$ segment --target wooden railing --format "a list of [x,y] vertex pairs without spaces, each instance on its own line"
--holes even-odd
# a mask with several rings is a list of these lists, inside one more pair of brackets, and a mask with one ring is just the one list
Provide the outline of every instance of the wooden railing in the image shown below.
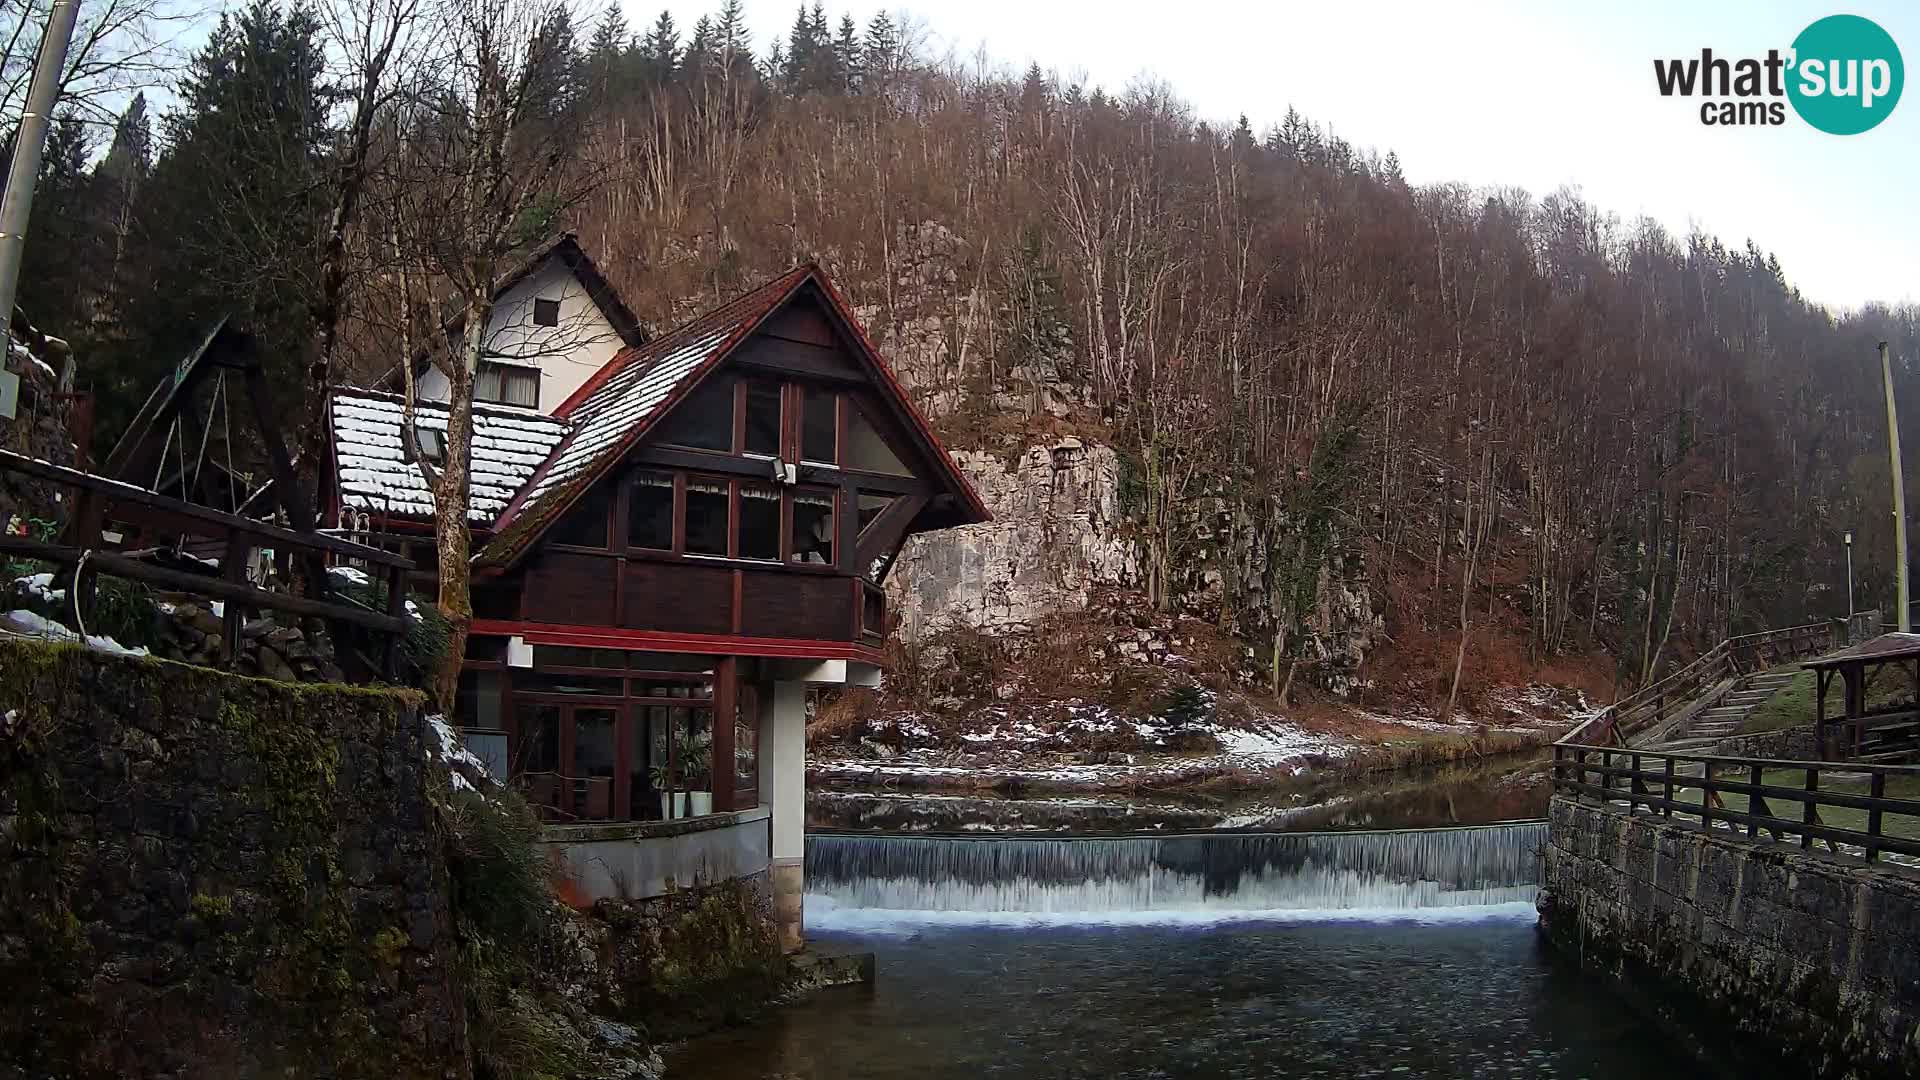
[[1616,702],[1569,733],[1561,743],[1595,746],[1624,745],[1627,738],[1676,716],[1708,690],[1722,681],[1766,668],[1831,651],[1842,643],[1840,625],[1829,621],[1728,638],[1687,665]]
[[1629,815],[1642,811],[1670,819],[1697,820],[1707,828],[1725,828],[1755,839],[1764,830],[1777,840],[1794,835],[1803,849],[1824,840],[1830,852],[1876,862],[1884,852],[1920,859],[1920,790],[1920,766],[1889,766],[1733,758],[1560,743],[1554,746],[1553,783],[1556,794],[1625,808]]
[[[220,651],[230,660],[237,651],[245,606],[338,620],[377,631],[386,636],[384,671],[391,678],[397,671],[398,645],[411,623],[405,616],[402,577],[409,563],[404,558],[314,531],[299,531],[168,497],[120,481],[0,450],[0,470],[77,492],[69,541],[59,542],[0,534],[0,553],[73,568],[73,600],[83,613],[91,607],[93,575],[106,574],[184,593],[215,598],[226,603]],[[339,599],[299,596],[260,588],[247,581],[243,572],[255,552],[263,548],[310,559],[316,567],[323,557],[360,560],[387,578],[387,609],[380,613]],[[104,525],[110,513],[136,517],[174,536],[219,540],[224,553],[219,577],[156,566],[108,542]]]

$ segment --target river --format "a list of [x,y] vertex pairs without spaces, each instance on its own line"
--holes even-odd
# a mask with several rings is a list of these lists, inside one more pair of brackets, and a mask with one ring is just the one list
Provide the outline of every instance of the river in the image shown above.
[[1643,1021],[1602,983],[1578,975],[1539,946],[1533,926],[1542,824],[1509,824],[1468,828],[1298,833],[1211,833],[1123,837],[826,835],[809,837],[807,920],[815,949],[873,951],[878,963],[874,986],[826,991],[750,1026],[710,1035],[682,1048],[669,1063],[669,1076],[727,1080],[940,1080],[944,1078],[1521,1077],[1621,1078],[1716,1070]]

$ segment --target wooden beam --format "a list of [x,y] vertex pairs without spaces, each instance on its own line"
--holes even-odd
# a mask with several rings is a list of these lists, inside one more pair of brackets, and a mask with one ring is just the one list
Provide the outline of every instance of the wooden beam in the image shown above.
[[[87,556],[87,569],[177,590],[211,596],[222,600],[344,621],[392,633],[403,633],[409,628],[409,620],[375,612],[353,605],[335,604],[273,592],[204,575],[151,565],[115,552],[96,551]],[[82,554],[81,549],[14,536],[0,536],[0,551],[68,566],[77,565]]]
[[170,513],[217,528],[216,537],[235,530],[282,546],[320,548],[340,556],[386,566],[412,564],[405,557],[317,532],[303,533],[268,523],[177,500],[128,483],[31,458],[10,451],[0,450],[0,472],[12,472],[104,497],[107,501],[126,502]]
[[874,558],[894,549],[914,519],[929,501],[925,495],[906,495],[894,499],[862,533],[855,550],[852,568],[856,577],[862,576]]

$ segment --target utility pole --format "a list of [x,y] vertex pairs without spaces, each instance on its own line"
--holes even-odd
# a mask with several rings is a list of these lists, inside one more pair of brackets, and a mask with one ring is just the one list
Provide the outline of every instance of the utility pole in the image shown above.
[[66,55],[76,21],[78,0],[54,0],[40,46],[25,106],[16,135],[14,153],[0,210],[0,325],[9,342],[11,321],[30,211],[53,108],[60,89]]
[[1890,356],[1887,342],[1883,341],[1877,346],[1882,369],[1889,433],[1897,575],[1898,630],[1902,633],[1911,633],[1911,616],[1909,604],[1908,558],[1904,493],[1899,434]]

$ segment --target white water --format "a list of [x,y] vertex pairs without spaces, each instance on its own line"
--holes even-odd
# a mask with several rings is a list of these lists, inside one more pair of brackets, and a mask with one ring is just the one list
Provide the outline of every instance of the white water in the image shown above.
[[955,838],[816,834],[808,840],[809,925],[851,929],[902,921],[1163,923],[1350,918],[1433,921],[1452,908],[1463,918],[1529,916],[1538,885],[1544,824],[1531,823],[1473,828],[1382,832],[1202,835],[1105,839]]

